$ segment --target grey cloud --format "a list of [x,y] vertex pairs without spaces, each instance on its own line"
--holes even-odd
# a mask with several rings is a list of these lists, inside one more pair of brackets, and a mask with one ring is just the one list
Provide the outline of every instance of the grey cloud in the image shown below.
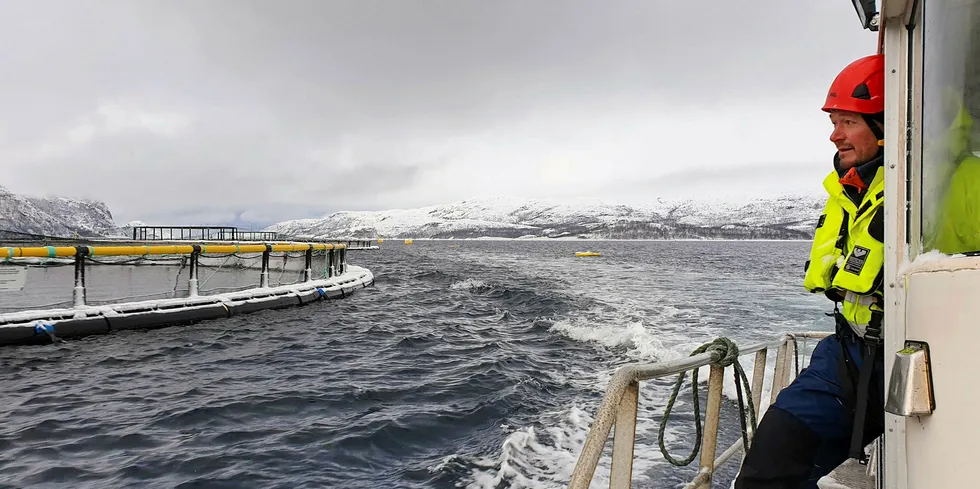
[[829,173],[833,168],[830,156],[826,162],[804,165],[792,163],[761,163],[755,164],[718,167],[684,167],[660,177],[641,182],[637,182],[636,185],[646,185],[653,184],[674,185],[686,182],[701,182],[705,183],[718,182],[730,182],[734,183],[764,179],[789,180],[802,173],[818,173],[823,176]]
[[667,198],[692,197],[712,199],[719,198],[743,197],[748,195],[799,194],[819,195],[823,193],[822,180],[833,170],[832,163],[828,162],[807,164],[791,163],[765,163],[719,167],[700,167],[682,168],[655,178],[623,179],[596,191],[601,194],[617,192],[625,202],[640,202],[661,197]]
[[[10,99],[30,81],[38,102],[52,95],[110,95],[132,91],[164,98],[207,97],[194,102],[236,103],[323,123],[340,118],[372,120],[407,115],[425,120],[427,112],[459,119],[546,104],[554,106],[596,98],[630,97],[655,91],[663,96],[688,96],[691,101],[760,96],[808,86],[824,87],[841,62],[827,53],[854,53],[856,35],[827,36],[827,30],[854,19],[847,1],[793,3],[775,0],[742,4],[639,0],[601,3],[585,1],[493,2],[447,0],[330,2],[317,0],[284,2],[232,1],[116,2],[84,5],[66,0],[46,7],[23,4],[6,13],[2,38],[7,46],[25,46],[5,56],[5,65],[18,76],[4,87]],[[42,112],[59,110],[50,102]]]
[[[828,30],[854,17],[848,2],[718,2],[714,3],[640,0],[613,2],[559,1],[527,2],[512,0],[494,2],[421,0],[410,2],[349,2],[297,1],[288,3],[170,2],[146,9],[163,25],[179,25],[190,35],[180,43],[186,54],[213,73],[246,80],[234,83],[261,97],[271,96],[291,109],[315,116],[318,109],[332,108],[337,115],[376,122],[394,115],[425,119],[427,110],[463,123],[475,115],[485,117],[542,106],[553,107],[593,100],[612,100],[656,92],[662,97],[684,96],[694,103],[733,97],[761,97],[802,87],[825,87],[841,63],[827,53],[854,53],[856,35],[827,36]],[[869,35],[865,50],[873,49],[874,37]]]
[[[8,4],[0,21],[0,64],[6,71],[0,79],[0,167],[9,171],[29,164],[46,171],[18,173],[5,181],[14,191],[94,197],[107,201],[119,219],[262,220],[309,217],[333,210],[435,203],[452,194],[447,183],[424,187],[428,175],[478,164],[458,141],[474,147],[493,140],[502,172],[535,164],[507,141],[557,146],[562,136],[520,125],[523,121],[573,120],[577,140],[590,137],[589,121],[601,119],[605,132],[645,111],[652,117],[671,117],[683,108],[778,106],[782,98],[802,94],[818,98],[844,62],[874,49],[874,35],[859,30],[850,4],[843,0],[812,2],[683,2],[674,0],[594,1],[340,1],[150,0],[83,2],[65,0]],[[187,117],[187,126],[167,136],[136,126],[68,145],[68,137],[101,105],[118,103],[130,111],[172,113]]]
[[186,136],[179,143],[144,134],[106,139],[48,164],[59,168],[59,172],[45,183],[49,193],[107,199],[114,213],[127,220],[133,218],[148,220],[194,216],[207,216],[210,223],[219,223],[220,219],[254,209],[269,219],[286,219],[297,215],[288,211],[303,211],[300,215],[321,214],[328,209],[365,205],[374,196],[410,188],[422,172],[438,170],[440,164],[436,162],[429,166],[390,162],[371,161],[369,155],[340,163],[333,158],[312,160],[291,147],[289,141],[263,138],[259,135],[211,134]]

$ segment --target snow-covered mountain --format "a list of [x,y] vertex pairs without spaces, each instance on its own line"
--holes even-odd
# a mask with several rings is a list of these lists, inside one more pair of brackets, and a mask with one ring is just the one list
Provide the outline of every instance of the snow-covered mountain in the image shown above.
[[0,230],[47,236],[72,237],[77,232],[80,237],[107,236],[117,234],[117,228],[107,204],[99,201],[79,200],[60,197],[32,197],[15,194],[0,185]]
[[617,239],[810,239],[825,200],[824,196],[797,195],[759,199],[738,203],[720,201],[672,200],[658,199],[644,206],[597,204],[575,204],[511,198],[476,199],[414,209],[378,211],[337,212],[319,219],[303,219],[280,222],[265,229],[290,237],[345,239],[350,238],[469,238],[492,237],[512,238],[545,237],[557,238],[566,237]]
[[[558,238],[574,237],[616,239],[809,239],[826,197],[805,195],[764,198],[737,203],[721,201],[673,200],[658,199],[641,206],[571,203],[511,198],[476,199],[413,209],[337,212],[319,219],[301,219],[282,222],[266,228],[292,238],[357,239],[374,238],[473,238],[490,237],[513,238],[545,237]],[[133,225],[142,225],[138,220],[120,227],[115,224],[108,206],[102,202],[56,197],[33,197],[16,195],[0,185],[0,230],[39,235],[70,237],[77,232],[80,237],[111,236],[129,236]]]

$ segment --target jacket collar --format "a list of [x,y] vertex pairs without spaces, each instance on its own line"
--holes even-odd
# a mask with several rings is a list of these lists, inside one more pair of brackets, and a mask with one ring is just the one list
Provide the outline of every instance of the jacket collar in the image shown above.
[[879,169],[883,167],[884,161],[884,151],[880,149],[878,153],[872,160],[845,171],[840,167],[839,153],[835,154],[834,159],[834,165],[836,176],[838,177],[837,182],[852,202],[856,204],[860,203],[864,196],[863,193],[872,186]]

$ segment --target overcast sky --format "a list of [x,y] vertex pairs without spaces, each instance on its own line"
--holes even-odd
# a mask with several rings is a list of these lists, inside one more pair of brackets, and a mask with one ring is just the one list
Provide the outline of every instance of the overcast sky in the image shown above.
[[830,81],[845,64],[876,49],[876,33],[863,31],[848,0],[786,1],[605,0],[601,1],[475,0],[327,1],[168,0],[62,1],[25,0],[5,3],[0,22],[0,101],[0,162],[4,175],[0,183],[16,193],[102,199],[120,224],[137,218],[152,224],[257,222],[320,216],[333,211],[406,208],[495,195],[569,199],[586,198],[626,203],[704,193],[739,198],[748,193],[820,192],[820,179],[831,167],[830,125],[820,108]]

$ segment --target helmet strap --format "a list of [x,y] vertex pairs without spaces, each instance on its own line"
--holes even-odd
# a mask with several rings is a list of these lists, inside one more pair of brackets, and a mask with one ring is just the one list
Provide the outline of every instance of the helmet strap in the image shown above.
[[866,114],[866,113],[861,115],[873,133],[879,141],[879,146],[883,145],[884,135],[883,129],[878,126],[878,122],[883,123],[883,113],[871,114]]

